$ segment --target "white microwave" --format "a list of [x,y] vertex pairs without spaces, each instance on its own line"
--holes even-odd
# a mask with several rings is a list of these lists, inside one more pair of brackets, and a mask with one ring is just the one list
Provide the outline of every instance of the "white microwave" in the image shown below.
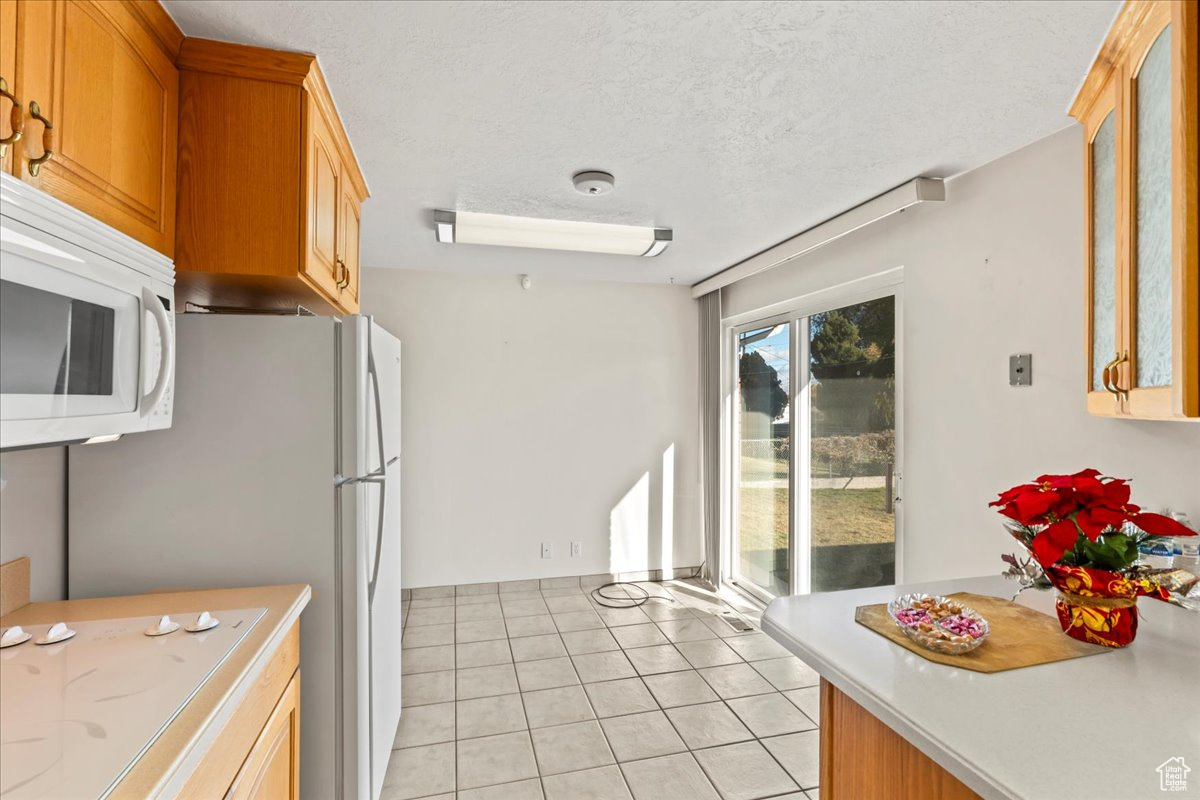
[[105,440],[129,433],[171,427],[174,370],[174,268],[169,258],[85,214],[8,175],[0,174],[0,450]]

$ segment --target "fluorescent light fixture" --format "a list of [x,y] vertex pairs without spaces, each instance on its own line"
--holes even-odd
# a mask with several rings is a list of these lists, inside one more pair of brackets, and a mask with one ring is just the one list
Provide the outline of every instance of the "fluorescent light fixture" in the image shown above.
[[84,444],[91,444],[113,442],[121,439],[123,434],[111,434],[107,435],[101,435],[92,437],[87,439],[82,442]]
[[438,242],[549,249],[651,257],[661,254],[672,241],[672,229],[531,218],[472,212],[436,210],[434,218]]

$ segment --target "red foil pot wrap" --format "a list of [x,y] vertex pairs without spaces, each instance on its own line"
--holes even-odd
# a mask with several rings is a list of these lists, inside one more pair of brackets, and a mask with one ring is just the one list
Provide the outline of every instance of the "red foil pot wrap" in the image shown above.
[[1124,647],[1135,639],[1138,622],[1136,601],[1139,596],[1148,596],[1167,601],[1170,596],[1166,589],[1147,579],[1132,579],[1116,573],[1098,569],[1055,564],[1044,568],[1046,576],[1057,590],[1056,611],[1061,627],[1066,634],[1081,641],[1109,647]]

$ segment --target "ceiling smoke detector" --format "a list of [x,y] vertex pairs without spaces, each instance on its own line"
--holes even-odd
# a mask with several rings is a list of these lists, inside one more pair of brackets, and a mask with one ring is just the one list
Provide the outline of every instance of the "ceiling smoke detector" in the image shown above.
[[575,188],[579,193],[587,195],[600,195],[609,193],[613,190],[615,182],[613,175],[602,171],[584,171],[573,176],[572,181]]

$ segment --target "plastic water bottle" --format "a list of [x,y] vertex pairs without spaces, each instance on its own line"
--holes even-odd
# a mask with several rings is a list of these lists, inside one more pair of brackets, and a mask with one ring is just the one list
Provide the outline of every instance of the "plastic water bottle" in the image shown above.
[[[1195,574],[1200,574],[1200,536],[1191,536],[1189,537],[1175,537],[1174,542],[1174,565]],[[1191,529],[1196,530],[1190,522],[1187,514],[1177,511],[1173,516],[1176,521]]]
[[[1138,547],[1139,555],[1138,563],[1154,569],[1168,569],[1173,567],[1175,563],[1174,546],[1174,539],[1161,537],[1144,542]],[[1173,512],[1164,509],[1163,515],[1174,518]],[[1138,529],[1130,523],[1130,528]]]

